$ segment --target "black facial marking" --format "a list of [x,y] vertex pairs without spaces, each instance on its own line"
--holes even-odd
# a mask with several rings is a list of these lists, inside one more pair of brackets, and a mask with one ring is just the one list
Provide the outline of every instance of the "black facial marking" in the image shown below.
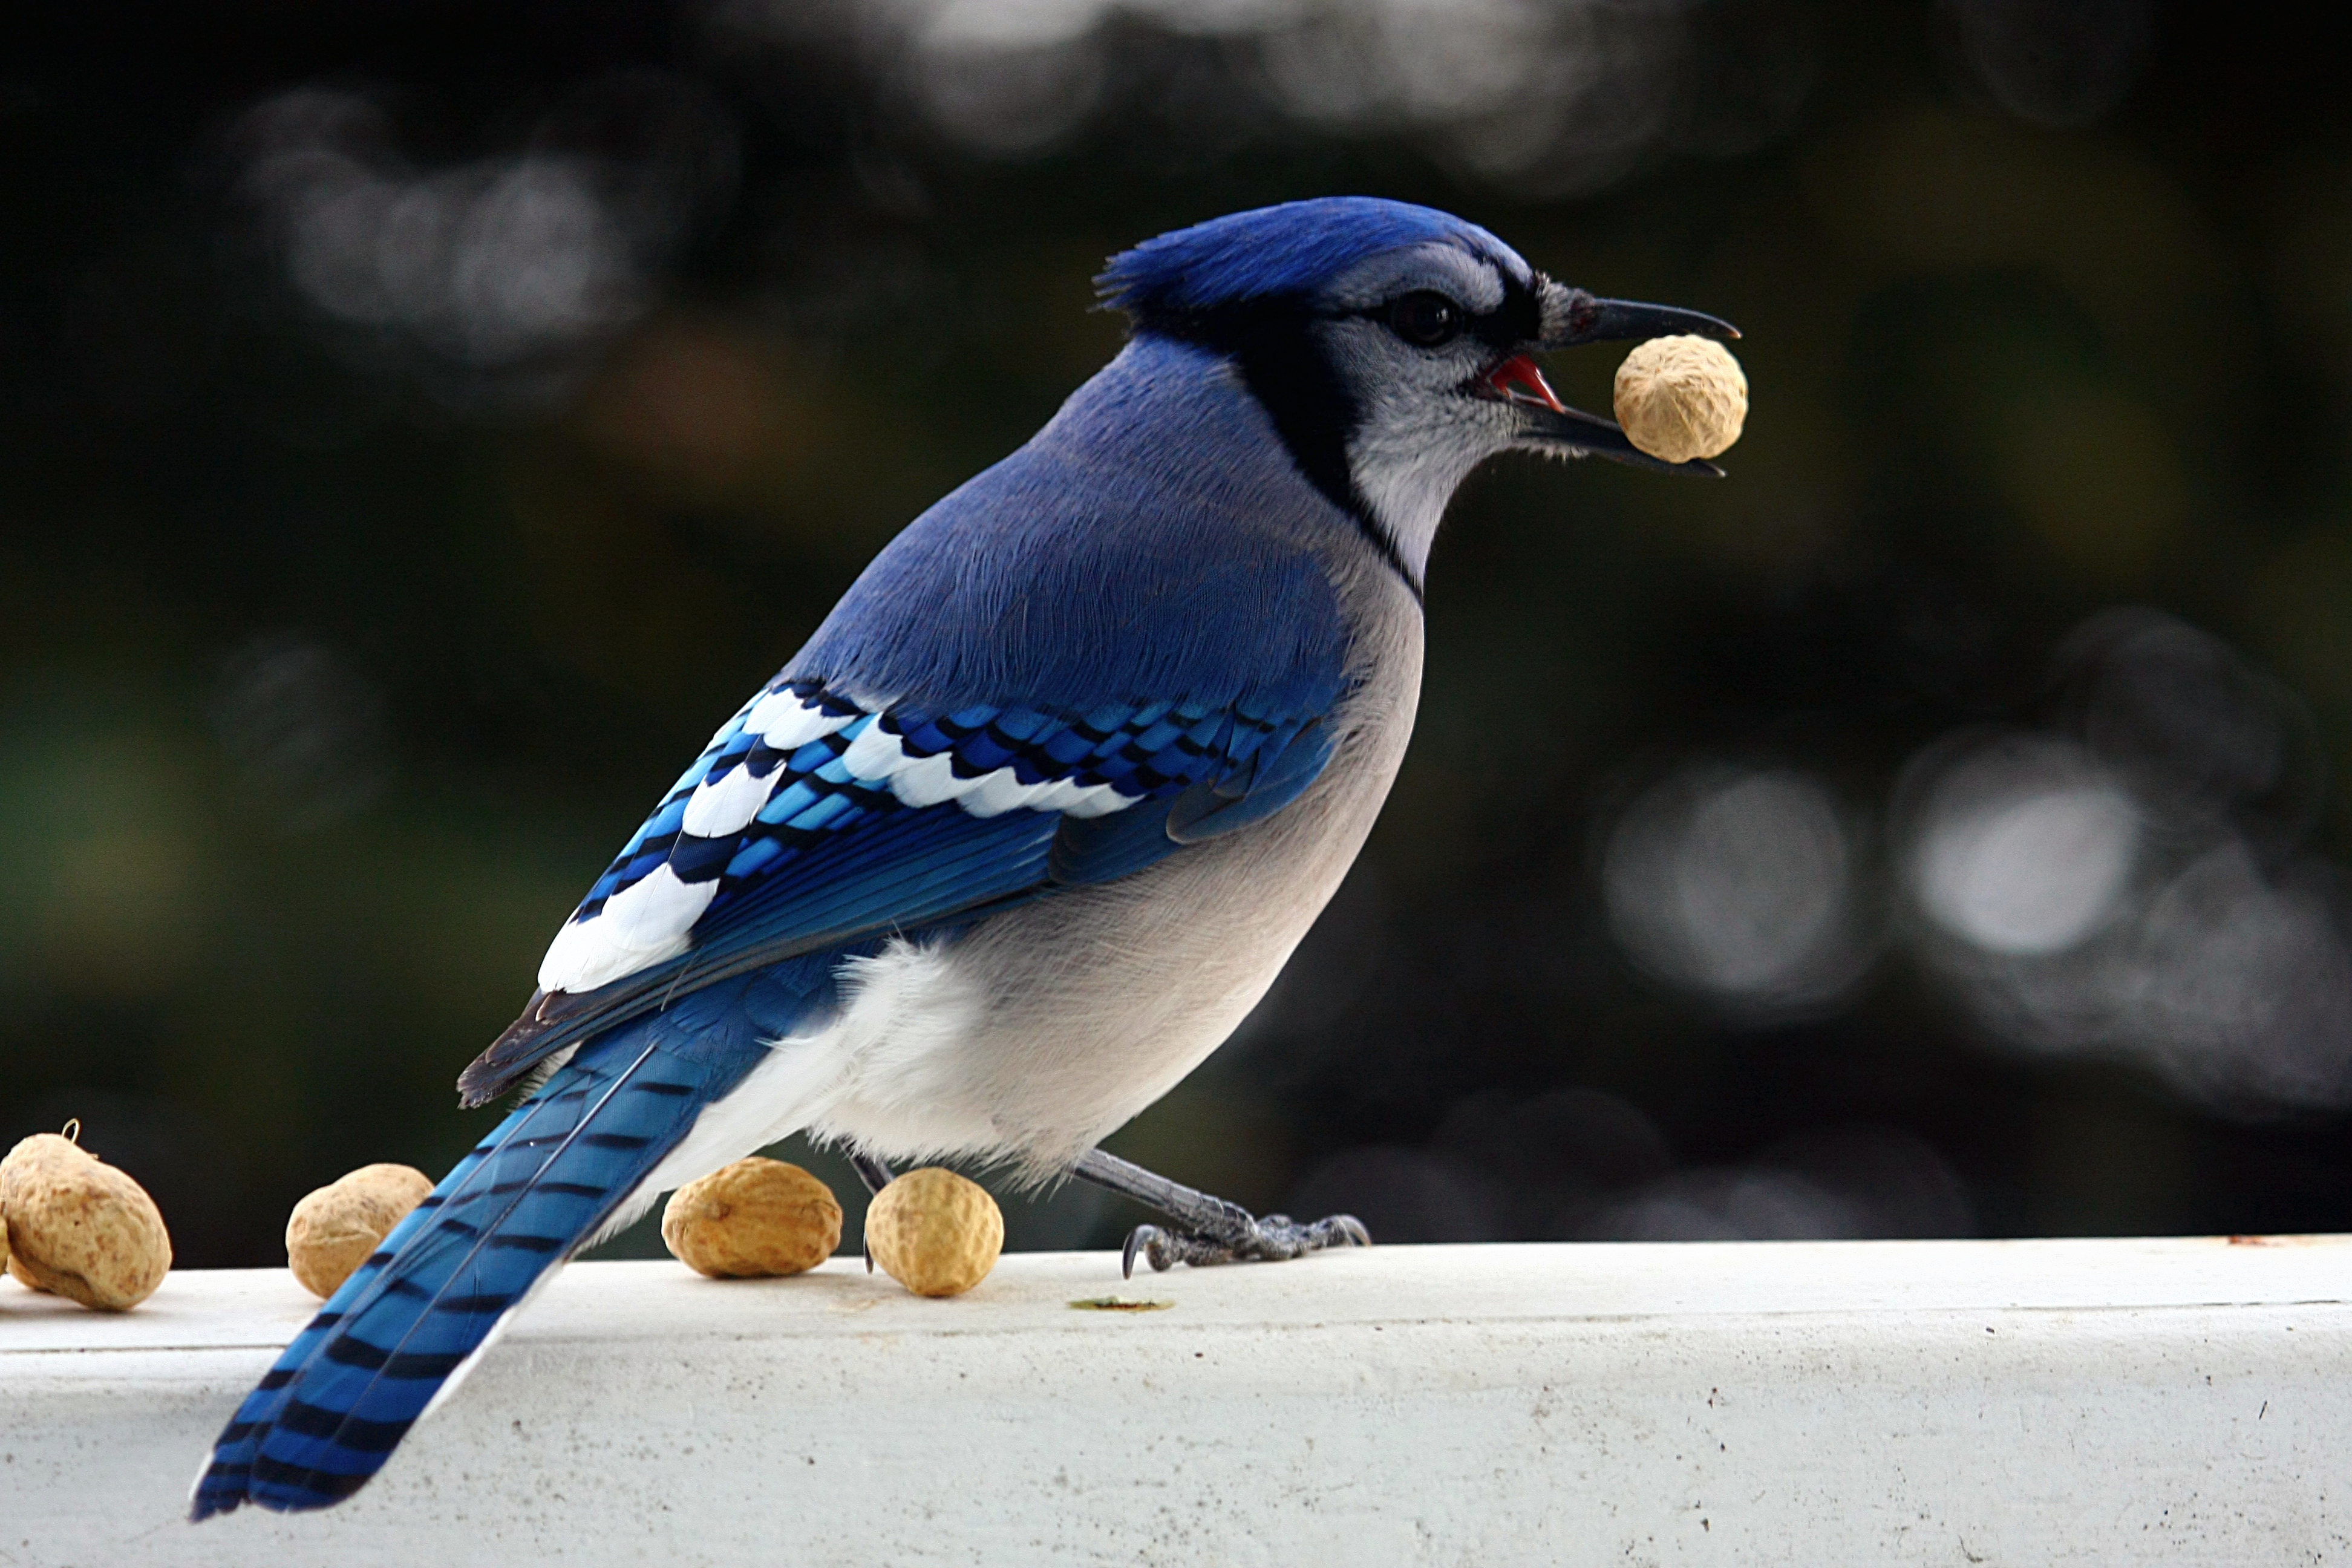
[[[1286,296],[1246,300],[1192,313],[1155,313],[1148,329],[1222,354],[1235,363],[1304,475],[1334,504],[1352,519],[1418,598],[1423,590],[1354,482],[1345,451],[1360,413],[1310,330],[1318,316],[1301,299]],[[1367,310],[1343,312],[1377,321],[1417,346],[1436,347],[1465,333],[1502,352],[1513,352],[1540,337],[1540,305],[1530,286],[1499,267],[1505,299],[1493,310],[1473,315],[1445,294],[1418,289]]]
[[1505,295],[1498,306],[1472,319],[1467,331],[1498,353],[1517,352],[1541,337],[1541,308],[1535,289],[1507,271],[1499,270]]
[[1315,315],[1297,298],[1278,297],[1245,301],[1151,324],[1155,331],[1226,356],[1239,367],[1244,383],[1266,412],[1300,470],[1328,500],[1350,518],[1418,596],[1420,589],[1352,479],[1346,456],[1347,440],[1359,420],[1355,403],[1310,332]]

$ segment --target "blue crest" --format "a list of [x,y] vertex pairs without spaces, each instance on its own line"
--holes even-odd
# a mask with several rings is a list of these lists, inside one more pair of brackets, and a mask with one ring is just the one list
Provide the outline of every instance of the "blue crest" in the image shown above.
[[1523,278],[1528,269],[1516,253],[1483,228],[1437,209],[1375,197],[1329,197],[1294,202],[1228,215],[1152,238],[1112,258],[1096,281],[1099,298],[1140,323],[1192,316],[1227,304],[1309,290],[1370,255],[1433,241],[1449,242],[1500,262]]

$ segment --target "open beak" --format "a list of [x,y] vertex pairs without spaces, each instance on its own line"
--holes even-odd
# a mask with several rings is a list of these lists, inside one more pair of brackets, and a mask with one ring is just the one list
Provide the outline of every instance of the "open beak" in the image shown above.
[[[1514,405],[1520,417],[1519,447],[1563,456],[1593,456],[1666,473],[1720,478],[1724,471],[1714,463],[1699,459],[1675,465],[1636,450],[1616,423],[1565,406],[1545,382],[1528,353],[1511,353],[1480,378],[1479,393]],[[1546,302],[1547,333],[1535,351],[1549,352],[1600,342],[1638,341],[1679,333],[1729,341],[1741,336],[1729,323],[1701,312],[1632,301],[1601,299],[1577,289],[1562,289]]]
[[1551,388],[1530,356],[1525,353],[1509,354],[1482,377],[1484,389],[1499,400],[1509,403],[1532,405],[1559,415],[1570,412]]

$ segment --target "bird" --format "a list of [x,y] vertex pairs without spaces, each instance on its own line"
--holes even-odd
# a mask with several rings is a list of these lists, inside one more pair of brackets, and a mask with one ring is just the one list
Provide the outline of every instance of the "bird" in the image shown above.
[[464,1105],[521,1097],[304,1327],[224,1427],[192,1491],[192,1515],[326,1508],[357,1492],[569,1257],[639,1218],[662,1194],[797,1131],[845,1149],[870,1188],[908,1161],[978,1161],[1027,1184],[1075,1175],[1137,1200],[1161,1217],[1128,1237],[1123,1268],[1290,1258],[1370,1240],[1357,1219],[1263,1216],[1105,1153],[1097,1144],[1199,1066],[1263,997],[1359,854],[1407,750],[1422,685],[1425,569],[1450,497],[1474,468],[1506,451],[1606,458],[1670,473],[1720,475],[1711,463],[1668,464],[1637,452],[1616,424],[1565,406],[1532,356],[1591,342],[1738,332],[1712,315],[1596,296],[1543,275],[1486,228],[1426,205],[1348,195],[1229,213],[1117,254],[1096,280],[1099,302],[1128,318],[1125,345],[1028,442],[919,514],[871,562],[796,654],[715,733],[556,932],[522,1014],[459,1077]]

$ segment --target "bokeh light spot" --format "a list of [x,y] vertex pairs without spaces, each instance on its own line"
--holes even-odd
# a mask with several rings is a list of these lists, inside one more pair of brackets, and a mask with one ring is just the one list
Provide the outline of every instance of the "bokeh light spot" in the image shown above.
[[2056,952],[2080,942],[2113,911],[2131,871],[2139,832],[2137,813],[2121,791],[2097,784],[2058,784],[2038,788],[2019,780],[2015,793],[1965,805],[1955,800],[1936,816],[1918,853],[1915,884],[1923,907],[1944,928],[1991,952],[2017,954]]
[[1857,971],[1851,923],[1854,906],[1853,850],[1835,801],[1819,780],[1790,771],[1745,773],[1702,767],[1664,781],[1636,801],[1613,832],[1605,853],[1604,887],[1612,930],[1633,958],[1666,979],[1700,990],[1759,1003],[1811,1001],[1841,988]]

